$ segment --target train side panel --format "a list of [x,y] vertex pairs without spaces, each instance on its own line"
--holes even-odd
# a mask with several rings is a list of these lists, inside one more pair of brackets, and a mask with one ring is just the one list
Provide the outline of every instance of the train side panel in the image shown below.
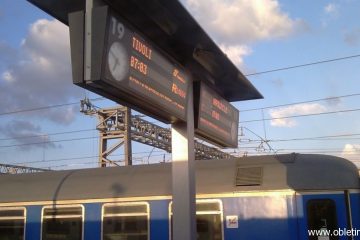
[[[269,236],[274,239],[296,239],[297,235],[296,215],[294,205],[294,196],[278,195],[275,194],[271,196],[250,196],[234,198],[226,198],[222,199],[224,207],[224,234],[226,240],[247,239],[269,239]],[[238,216],[238,227],[234,227],[228,222],[231,216]]]
[[[333,193],[326,193],[316,192],[287,195],[275,193],[268,193],[264,194],[260,192],[254,195],[247,195],[235,197],[226,197],[210,199],[202,199],[197,201],[202,202],[219,202],[222,207],[221,215],[222,235],[224,240],[251,239],[267,239],[270,237],[278,239],[309,239],[308,230],[314,228],[309,217],[312,211],[317,211],[317,206],[326,206],[334,213],[327,213],[319,219],[324,222],[324,226],[335,223],[337,229],[349,229],[345,196],[343,192]],[[166,240],[170,239],[170,206],[171,200],[164,199],[162,200],[153,200],[145,201],[149,206],[149,229],[150,239],[157,239]],[[115,203],[115,201],[111,203],[88,203],[82,204],[84,211],[84,239],[89,240],[101,240],[103,205]],[[25,240],[37,240],[41,239],[42,210],[44,206],[38,205],[33,206],[26,206],[26,215]],[[352,217],[352,225],[354,230],[360,229],[360,193],[351,193],[350,198]],[[336,220],[332,223],[328,216],[335,216]],[[339,240],[348,239],[347,236],[339,236]],[[359,239],[359,236],[354,236],[354,239]],[[319,214],[314,212],[314,216]]]

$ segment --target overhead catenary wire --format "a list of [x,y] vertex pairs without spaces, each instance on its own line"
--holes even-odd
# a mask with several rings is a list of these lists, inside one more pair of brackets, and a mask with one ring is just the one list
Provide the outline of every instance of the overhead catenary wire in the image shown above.
[[353,97],[360,96],[360,93],[353,93],[355,94],[350,94],[338,96],[329,97],[325,98],[316,99],[304,101],[295,102],[291,103],[276,105],[268,106],[259,108],[247,109],[241,110],[241,112],[257,111],[261,110],[277,108],[282,107],[297,105],[316,102],[333,100],[343,98]]
[[[72,166],[85,166],[93,165],[95,169],[96,168],[98,167],[98,163],[94,158],[94,161],[80,162],[79,162],[72,164],[50,165],[43,166],[43,168],[48,168],[50,169],[67,167]],[[302,151],[297,153],[304,154],[330,154],[328,153],[334,154],[339,156],[343,156],[344,152],[336,150],[333,151],[331,150],[327,151]],[[236,153],[241,155],[241,154],[246,152],[246,157],[261,155],[274,155],[274,153],[273,152],[253,151],[242,151]],[[136,157],[134,161],[146,163],[148,162],[145,160],[146,156],[141,156],[143,157]],[[277,153],[284,154],[289,154],[295,152],[290,150],[286,151],[281,151]],[[114,160],[115,162],[120,163],[125,161],[121,159],[119,160]],[[351,161],[356,162],[360,162],[360,159],[351,159]],[[357,155],[349,153],[351,154],[348,155],[354,156],[358,156],[358,153]],[[163,156],[163,154],[158,154],[160,155],[155,155],[158,156]],[[73,159],[69,159],[70,162]],[[53,161],[51,162],[55,162],[57,161]],[[151,164],[150,162],[147,164]],[[155,163],[159,163],[159,160],[158,162]],[[169,153],[168,156],[170,155]]]
[[[21,162],[15,162],[12,164],[17,165],[29,164],[44,163],[53,162],[68,161],[79,160],[96,158],[97,160],[99,157],[99,155],[94,155],[92,156],[72,157],[66,158],[48,159],[44,160],[40,160]],[[156,151],[153,151],[153,153],[162,153],[160,154],[156,154],[152,155],[152,157],[163,156],[164,154],[167,155],[171,155],[171,154],[164,151],[164,152],[160,150]],[[137,155],[141,154],[144,156],[135,157],[138,158],[147,158],[148,156],[149,151],[143,152],[137,152],[132,154]],[[114,157],[126,156],[124,155],[126,154],[115,154],[111,156]]]
[[[280,139],[277,140],[275,139],[269,141],[290,141],[307,140],[316,140],[320,139],[331,140],[340,138],[343,139],[342,137],[347,137],[360,136],[360,133],[348,133],[350,134],[345,134],[329,135],[319,136],[303,138],[299,138],[285,139]],[[345,138],[348,139],[359,139],[357,138]]]
[[39,142],[29,143],[18,144],[8,145],[4,145],[0,146],[0,148],[17,147],[33,145],[41,145],[54,143],[65,142],[74,141],[85,140],[94,139],[98,139],[98,137],[83,137],[81,138],[64,139],[60,140],[51,140]]
[[82,130],[77,130],[61,132],[51,133],[46,134],[42,133],[30,135],[24,136],[18,136],[6,138],[0,138],[0,141],[6,141],[20,139],[37,138],[42,137],[53,136],[60,135],[71,134],[75,133],[86,132],[94,131],[97,129],[80,129]]
[[[269,139],[266,141],[271,142],[280,142],[297,141],[345,141],[356,141],[360,140],[360,138],[301,138],[297,139],[293,138],[295,139]],[[243,140],[241,139],[240,138],[239,143],[244,144],[258,143],[261,142],[260,140],[256,139],[247,139]]]
[[[281,119],[292,118],[303,117],[320,115],[329,114],[341,113],[359,111],[360,109],[350,109],[346,110],[332,111],[320,113],[306,114],[290,116],[286,116],[274,118],[254,119],[252,120],[240,121],[240,123],[247,123],[252,122],[267,121]],[[47,136],[66,134],[81,132],[92,131],[97,130],[95,129],[81,129],[79,130],[69,131],[44,134],[24,136],[4,138],[1,138],[0,141],[10,140],[14,139],[23,138],[33,138]],[[260,108],[252,109],[242,110],[242,112],[246,111],[250,111],[266,109],[299,104],[325,100],[327,100],[339,98],[356,96],[360,96],[360,92],[359,94],[352,94],[334,97],[320,99],[305,101],[287,104],[272,106]],[[31,111],[29,110],[23,110],[26,111]],[[152,122],[150,123],[154,123],[156,122]],[[240,125],[239,128],[241,127]],[[43,143],[45,142],[40,142]]]
[[294,118],[304,117],[315,116],[333,114],[340,113],[344,113],[360,111],[360,108],[355,108],[357,109],[349,109],[334,111],[322,112],[318,113],[302,114],[289,116],[277,117],[272,118],[256,119],[248,120],[244,121],[240,121],[241,124],[246,123],[256,122],[263,121],[267,121],[283,119]]
[[[97,162],[85,162],[81,163],[70,164],[55,165],[51,165],[47,167],[50,169],[60,168],[61,171],[61,168],[65,168],[71,166],[69,167],[78,166],[86,166],[88,168],[89,165],[93,165],[95,169],[96,168],[98,167]],[[135,162],[140,162],[144,164],[150,165],[155,163],[153,162],[146,163],[143,158],[136,158],[132,160]],[[121,160],[117,160],[113,162],[119,163],[122,163],[126,161],[122,159]],[[165,161],[168,162],[168,160]],[[157,161],[156,163],[158,163]],[[71,169],[73,169],[72,167]]]
[[[355,55],[341,58],[331,59],[310,63],[287,67],[270,70],[245,75],[250,76],[268,73],[277,71],[281,71],[294,68],[306,67],[312,65],[343,60],[352,58],[359,57],[360,55]],[[61,107],[72,105],[79,104],[79,102],[72,103],[68,103],[41,107],[29,109],[19,110],[14,111],[10,112],[0,113],[0,116],[5,115],[15,114],[25,112],[37,111],[42,110]],[[255,109],[241,110],[244,111],[251,111],[272,108],[293,105],[318,101],[321,101],[347,97],[359,96],[360,94],[350,94],[336,97],[332,97],[314,100],[298,102],[299,103],[293,103],[267,107],[263,108]],[[298,117],[312,116],[319,115],[336,113],[345,112],[358,111],[359,109],[352,110],[348,110],[329,112],[324,113],[308,114],[282,117],[257,120],[249,120],[252,121],[261,121],[266,120],[266,121],[278,119]],[[50,141],[44,141],[36,143],[29,143],[18,145],[14,146],[23,146],[35,144],[43,144],[59,142],[66,141],[74,141],[79,140],[92,139],[90,138],[72,138],[74,139],[69,139]],[[70,131],[61,133],[46,134],[27,136],[28,137],[36,137],[57,135],[71,133]],[[309,139],[295,139],[289,140],[283,139],[278,140],[274,139],[268,141],[288,141],[311,140],[320,140],[316,138]],[[84,131],[93,131],[94,129],[88,130],[81,130],[71,131],[74,133]],[[104,99],[106,98],[100,98],[92,99],[93,101]],[[5,140],[18,139],[16,138],[0,139],[1,140]],[[330,140],[338,140],[336,139],[327,139]],[[321,140],[327,140],[326,138]],[[5,146],[0,146],[1,147],[7,147]],[[98,137],[91,137],[96,138]]]
[[[342,151],[345,149],[335,148],[279,148],[278,151]],[[245,147],[238,147],[237,150],[255,150],[259,147],[255,146],[249,146]]]
[[[278,71],[282,71],[297,68],[306,67],[314,65],[322,64],[331,62],[340,61],[348,59],[356,58],[360,57],[360,54],[355,54],[357,55],[353,55],[337,58],[327,59],[314,62],[296,65],[269,70],[252,73],[246,74],[243,75],[247,77],[257,75],[270,73]],[[29,109],[23,109],[0,113],[0,116],[14,114],[26,112],[43,110],[47,109],[54,108],[62,107],[72,105],[79,104],[79,102],[74,102],[70,103],[66,103],[54,105],[39,107],[37,107]],[[92,101],[102,100],[106,100],[106,98],[102,97],[98,97],[100,98],[89,99]]]
[[270,73],[287,70],[298,68],[307,67],[311,66],[316,65],[333,62],[338,61],[346,60],[360,57],[360,54],[355,54],[357,55],[353,55],[337,58],[335,58],[317,61],[309,63],[302,64],[285,67],[278,68],[270,70],[263,71],[246,74],[243,75],[247,77],[258,75]]
[[[347,137],[360,136],[360,133],[354,133],[352,134],[345,134],[333,135],[319,136],[304,138],[281,139],[266,139],[266,141],[271,142],[292,141],[313,140],[325,140],[323,141],[330,140],[359,140],[360,138],[341,138],[343,137]],[[94,139],[98,139],[98,137],[91,136],[93,137],[83,137],[66,139],[54,140],[50,140],[38,142],[28,143],[16,144],[4,145],[0,145],[0,148],[19,147],[34,145],[41,145],[54,143],[65,142],[77,141]],[[241,143],[260,142],[264,140],[254,139],[244,139],[240,138],[239,141]],[[239,135],[237,136],[241,137],[243,136]],[[56,133],[57,135],[61,133]]]
[[[287,116],[272,118],[257,119],[242,121],[240,121],[240,124],[253,122],[266,121],[277,120],[282,119],[293,118],[304,117],[322,115],[328,114],[343,113],[350,112],[359,111],[360,109],[350,109],[346,110],[343,110],[326,112],[309,114],[295,115],[291,116]],[[0,141],[9,140],[21,139],[28,138],[33,138],[46,136],[59,135],[74,133],[85,132],[89,131],[93,131],[96,129],[81,129],[83,130],[78,130],[63,132],[44,134],[25,136],[14,137],[8,138],[4,138],[0,139]],[[68,141],[83,140],[85,139],[96,138],[98,137],[89,137],[85,138],[80,138],[72,139],[44,141],[32,143],[27,143],[16,145],[0,146],[1,147],[25,146],[27,145],[38,144],[50,143]],[[355,134],[351,134],[352,137]],[[238,127],[241,128],[241,126]]]
[[[64,107],[67,106],[79,104],[79,102],[70,102],[72,103],[67,103],[52,105],[47,106],[37,107],[26,109],[21,109],[8,112],[0,112],[0,116],[15,114],[23,113],[28,112],[44,110],[54,108]],[[97,98],[91,99],[91,101],[105,100],[105,98],[104,97],[101,97]]]
[[[60,162],[65,161],[82,160],[89,159],[93,158],[96,161],[90,162],[79,162],[73,165],[76,165],[97,164],[98,154],[93,156],[74,157],[70,158],[63,158],[43,160],[31,161],[23,162],[19,162],[13,163],[17,165],[42,163],[41,164],[52,162]],[[343,151],[338,149],[333,149],[329,148],[327,149],[281,149],[277,151],[278,153],[285,154],[294,152],[294,150],[303,150],[299,153],[307,154],[306,153],[318,154],[339,153],[343,153]],[[250,149],[246,151],[239,148],[238,150],[245,152],[243,151],[245,151],[248,157],[249,156],[258,155],[259,153],[264,154],[268,154],[273,155],[274,153],[259,151],[255,150],[258,148],[254,147],[252,152],[251,149]],[[147,153],[150,153],[149,152],[142,152],[138,152],[133,154],[145,154],[145,155],[137,157],[138,161],[147,162],[145,159],[147,158]],[[164,151],[164,153],[153,155],[153,157],[164,156],[164,155],[168,156],[172,155],[169,153],[165,153]],[[51,166],[51,168],[60,167],[65,167],[70,166],[67,164],[61,164],[63,165]],[[112,157],[122,156],[126,155],[124,154],[117,154]],[[124,160],[113,160],[117,162],[121,162]],[[161,150],[157,151],[153,151],[156,152],[161,152]],[[45,166],[48,167],[50,166]]]

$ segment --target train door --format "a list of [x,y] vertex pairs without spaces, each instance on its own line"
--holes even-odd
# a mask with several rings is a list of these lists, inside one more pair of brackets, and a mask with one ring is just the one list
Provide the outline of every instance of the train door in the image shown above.
[[347,199],[345,193],[340,191],[341,192],[333,192],[321,193],[317,192],[305,193],[297,193],[297,211],[299,231],[299,239],[316,240],[347,240],[352,238],[348,236],[346,230],[351,229],[349,221],[349,214],[347,206]]

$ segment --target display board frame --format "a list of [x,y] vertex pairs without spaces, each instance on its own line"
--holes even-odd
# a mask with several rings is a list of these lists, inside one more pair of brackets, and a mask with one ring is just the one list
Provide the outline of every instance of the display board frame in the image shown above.
[[[186,121],[186,116],[188,89],[192,81],[190,76],[179,63],[160,49],[124,19],[106,6],[93,8],[92,13],[93,17],[96,21],[91,22],[91,47],[87,49],[78,42],[84,41],[74,26],[81,27],[79,23],[82,17],[81,12],[70,14],[69,20],[71,44],[79,47],[72,50],[72,61],[76,63],[82,60],[82,64],[78,64],[77,69],[73,69],[73,83],[112,100],[120,104],[128,106],[140,112],[166,123],[173,123],[179,121]],[[112,51],[117,51],[116,56],[123,59],[114,59]],[[87,69],[91,70],[89,76],[85,77]],[[115,39],[115,35],[121,35],[122,39]],[[83,53],[85,59],[80,59]],[[86,58],[91,58],[88,64]],[[79,52],[84,48],[84,53]]]
[[209,142],[221,147],[237,148],[238,146],[239,111],[232,104],[228,102],[212,89],[204,83],[198,82],[194,84],[194,105],[195,117],[194,121],[195,125],[195,133],[202,138]]

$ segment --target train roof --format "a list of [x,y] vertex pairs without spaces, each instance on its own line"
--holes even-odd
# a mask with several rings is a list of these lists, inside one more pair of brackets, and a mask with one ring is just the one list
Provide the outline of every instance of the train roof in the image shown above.
[[[230,193],[246,191],[254,191],[291,190],[300,191],[359,189],[359,177],[357,168],[353,163],[338,157],[323,155],[295,154],[262,156],[247,157],[229,160],[218,160],[196,161],[196,188],[197,194],[209,194]],[[144,165],[59,171],[10,175],[0,175],[0,203],[46,201],[96,199],[155,196],[171,196],[171,163],[162,163],[160,164]]]

